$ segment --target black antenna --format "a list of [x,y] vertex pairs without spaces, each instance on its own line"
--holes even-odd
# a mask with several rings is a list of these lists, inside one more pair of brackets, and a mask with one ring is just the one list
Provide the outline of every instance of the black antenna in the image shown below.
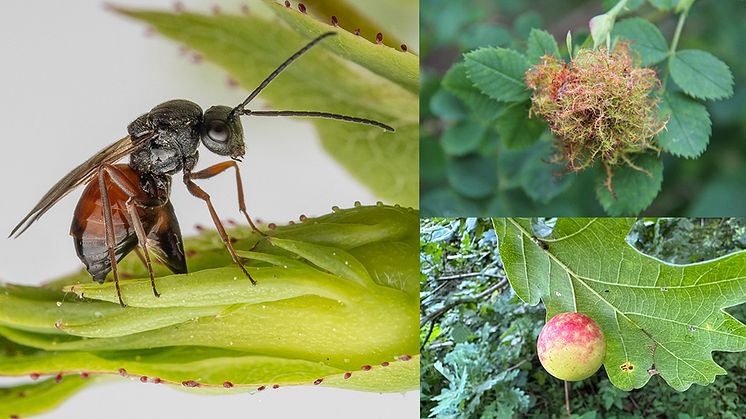
[[324,39],[330,36],[336,35],[336,32],[327,32],[314,39],[290,57],[273,71],[258,87],[254,89],[246,99],[234,109],[234,112],[245,107],[247,105],[265,88],[269,85],[271,81],[275,78],[288,66],[311,48]]
[[305,111],[272,111],[274,110],[261,111],[243,110],[241,115],[256,116],[299,116],[325,118],[370,125],[382,128],[388,131],[395,132],[394,128],[385,124],[374,120],[350,116],[325,112]]
[[230,117],[237,112],[241,115],[270,116],[297,116],[312,117],[332,119],[375,126],[389,131],[394,132],[394,128],[378,121],[362,118],[332,113],[327,112],[305,111],[254,111],[244,108],[283,71],[293,62],[314,46],[327,37],[336,35],[336,32],[326,32],[311,41],[286,60],[279,66],[256,88],[250,94],[245,100],[231,111]]

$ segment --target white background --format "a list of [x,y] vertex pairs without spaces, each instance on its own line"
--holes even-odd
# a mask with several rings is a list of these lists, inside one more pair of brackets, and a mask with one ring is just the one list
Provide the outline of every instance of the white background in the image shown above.
[[[98,150],[125,135],[127,123],[159,103],[174,98],[190,99],[205,108],[215,104],[235,105],[248,93],[227,85],[225,72],[209,63],[195,64],[173,44],[158,36],[146,36],[144,25],[107,12],[102,2],[78,0],[4,1],[0,10],[0,126],[0,269],[0,281],[35,285],[81,268],[67,232],[80,189],[59,203],[17,240],[3,238],[57,179]],[[416,391],[403,394],[375,394],[314,387],[288,388],[260,393],[225,396],[195,396],[163,386],[124,380],[92,387],[74,397],[45,417],[106,418],[195,417],[419,417],[419,395]],[[332,205],[351,206],[355,200],[371,204],[377,199],[323,152],[309,123],[287,119],[244,119],[247,153],[241,166],[249,213],[262,221],[284,223],[302,214],[319,215],[329,212]],[[174,182],[172,198],[184,235],[193,234],[195,224],[211,225],[204,203],[189,196],[180,182]],[[239,219],[232,173],[203,182],[223,218]],[[148,1],[118,1],[118,5],[169,8],[173,3],[166,0]],[[213,3],[206,1],[182,1],[187,9],[208,11]],[[203,150],[198,169],[220,159]],[[238,12],[238,5],[232,2],[222,8]],[[267,176],[278,172],[288,173],[287,177]],[[417,38],[407,40],[409,45],[417,45]]]

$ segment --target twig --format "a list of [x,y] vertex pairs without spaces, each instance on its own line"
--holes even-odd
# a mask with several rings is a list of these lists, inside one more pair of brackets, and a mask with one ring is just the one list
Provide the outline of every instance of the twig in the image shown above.
[[435,324],[434,320],[433,322],[431,322],[429,330],[426,336],[423,340],[420,347],[420,353],[424,348],[424,347],[428,341],[433,332]]
[[567,381],[564,381],[565,397],[565,403],[566,411],[568,419],[572,419],[571,408],[570,410],[569,393],[569,385]]
[[443,307],[428,315],[423,318],[420,323],[420,327],[422,327],[429,322],[436,320],[438,318],[454,307],[463,304],[477,301],[492,294],[494,292],[507,284],[507,279],[502,279],[502,280],[494,284],[482,292],[474,296],[462,298],[462,299],[455,300],[447,304]]
[[472,277],[481,276],[497,278],[502,278],[502,275],[491,274],[487,273],[479,272],[470,272],[472,273],[456,274],[458,275],[441,276],[436,279],[442,281],[467,278]]

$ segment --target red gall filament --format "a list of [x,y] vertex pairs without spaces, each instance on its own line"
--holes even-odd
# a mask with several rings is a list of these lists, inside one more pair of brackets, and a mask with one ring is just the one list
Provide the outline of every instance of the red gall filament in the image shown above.
[[60,371],[55,377],[55,381],[56,383],[60,383],[62,381],[63,375]]
[[229,381],[225,381],[223,384],[223,387],[226,388],[231,388],[233,387],[233,383]]
[[314,381],[314,385],[319,385],[323,382],[323,378],[320,378]]
[[125,377],[129,374],[127,372],[125,368],[120,368],[118,371],[119,375]]
[[299,11],[305,14],[307,12],[306,7],[303,3],[299,3],[298,6]]
[[275,384],[271,387],[274,389],[278,389],[280,386],[277,384]]
[[338,18],[336,16],[332,16],[331,19],[332,25],[336,27],[338,26]]
[[365,365],[360,368],[364,371],[370,371],[372,368],[373,367],[369,365]]
[[343,377],[345,378],[343,379],[349,379],[352,375],[352,373],[350,372],[346,372]]
[[381,366],[386,367],[390,365],[389,362],[385,361],[386,362],[381,363]]
[[379,44],[381,44],[383,39],[383,34],[379,32],[376,36],[376,42]]
[[186,380],[188,381],[183,381],[182,384],[183,386],[192,388],[197,387],[201,386],[200,385],[199,383],[193,380]]
[[291,5],[290,1],[287,0],[284,2],[285,6],[285,7],[290,8],[291,6]]
[[40,374],[38,373],[33,373],[29,375],[32,380],[37,380],[40,376]]
[[262,391],[266,389],[266,386],[261,386],[257,388],[258,391]]
[[406,44],[401,44],[401,49],[403,52],[407,52],[408,50],[408,48]]

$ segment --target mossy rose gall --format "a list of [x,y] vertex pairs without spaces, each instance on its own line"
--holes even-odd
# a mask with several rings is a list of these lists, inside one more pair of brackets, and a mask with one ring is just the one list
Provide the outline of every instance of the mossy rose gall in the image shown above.
[[606,186],[613,193],[611,181],[614,167],[627,165],[643,172],[632,160],[633,155],[657,149],[652,138],[665,127],[666,122],[659,119],[657,113],[657,99],[650,95],[652,90],[661,86],[654,69],[641,68],[626,43],[619,43],[611,53],[603,48],[599,50],[581,49],[569,64],[562,62],[559,58],[549,55],[542,57],[542,62],[530,68],[525,75],[527,86],[533,91],[531,112],[539,115],[547,121],[552,132],[558,139],[555,160],[566,164],[569,171],[581,171],[600,160],[607,172]]
[[589,377],[595,373],[603,363],[606,352],[606,343],[604,335],[597,323],[589,317],[580,313],[571,312],[559,314],[550,319],[540,332],[537,344],[537,351],[542,366],[554,377],[568,381],[578,381]]

